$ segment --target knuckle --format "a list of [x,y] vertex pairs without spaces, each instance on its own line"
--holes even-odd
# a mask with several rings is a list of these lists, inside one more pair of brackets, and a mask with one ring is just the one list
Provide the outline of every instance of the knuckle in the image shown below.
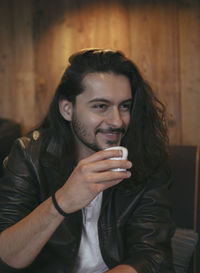
[[79,170],[81,174],[84,174],[85,173],[87,169],[87,165],[84,164],[84,162],[80,162],[79,165]]
[[80,166],[84,165],[84,159],[83,159],[78,162],[78,166]]
[[92,185],[95,179],[93,175],[93,174],[86,172],[85,172],[81,174],[82,180],[85,184],[86,186],[87,184],[87,187],[92,189]]
[[101,184],[97,184],[95,188],[96,195],[97,194],[98,194],[102,192],[104,189],[105,191],[105,185]]
[[114,160],[112,161],[113,167],[119,167],[127,169],[131,167],[131,164],[126,160]]
[[123,171],[112,171],[112,174],[111,178],[115,180],[122,180],[125,176]]
[[88,173],[84,175],[84,180],[85,178],[86,182],[90,183],[93,182],[93,176],[90,174]]

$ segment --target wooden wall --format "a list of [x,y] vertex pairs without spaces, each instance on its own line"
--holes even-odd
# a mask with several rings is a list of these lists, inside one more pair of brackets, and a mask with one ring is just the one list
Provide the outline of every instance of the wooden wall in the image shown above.
[[171,144],[200,144],[200,26],[200,0],[194,0],[112,0],[17,0],[0,0],[0,81],[1,85],[0,96],[0,116],[21,122],[24,134],[39,123],[45,114],[60,78],[67,64],[68,55],[80,49],[87,47],[102,47],[120,49],[137,64],[148,82],[152,85],[159,98],[166,104],[169,118],[169,132]]

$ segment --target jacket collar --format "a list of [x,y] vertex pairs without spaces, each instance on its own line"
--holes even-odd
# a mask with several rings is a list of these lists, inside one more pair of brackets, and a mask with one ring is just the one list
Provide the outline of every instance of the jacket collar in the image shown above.
[[57,156],[58,151],[59,149],[59,145],[52,140],[51,140],[48,145],[46,149],[42,152],[41,157],[41,165],[43,166],[52,168],[58,171],[59,163]]

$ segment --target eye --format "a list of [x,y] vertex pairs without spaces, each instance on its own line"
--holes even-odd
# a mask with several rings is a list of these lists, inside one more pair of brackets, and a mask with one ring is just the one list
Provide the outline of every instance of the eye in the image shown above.
[[122,104],[120,107],[121,110],[125,112],[127,111],[130,112],[131,108],[131,104]]
[[107,109],[109,107],[105,104],[97,104],[93,105],[93,108],[97,109],[102,111]]

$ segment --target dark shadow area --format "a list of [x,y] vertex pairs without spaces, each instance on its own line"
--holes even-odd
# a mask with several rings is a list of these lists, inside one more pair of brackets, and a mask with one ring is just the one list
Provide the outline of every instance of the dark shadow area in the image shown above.
[[0,119],[0,178],[3,174],[3,167],[2,165],[5,158],[9,153],[10,150],[15,139],[21,136],[21,125],[13,121],[6,119]]

